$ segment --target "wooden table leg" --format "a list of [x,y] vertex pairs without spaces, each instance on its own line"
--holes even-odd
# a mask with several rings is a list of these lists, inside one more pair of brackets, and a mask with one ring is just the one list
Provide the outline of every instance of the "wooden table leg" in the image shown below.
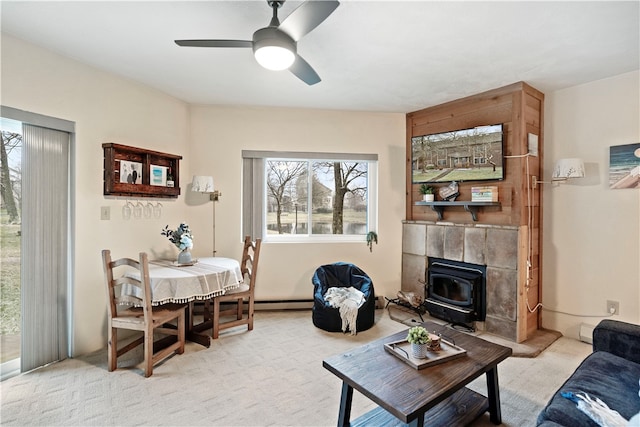
[[353,388],[343,381],[339,412],[337,427],[348,427],[350,424],[350,415],[352,403],[353,392]]
[[486,374],[487,386],[490,420],[492,423],[497,425],[501,424],[501,411],[499,390],[498,375],[497,366],[490,370]]
[[202,329],[197,329],[195,324],[193,326],[193,301],[187,305],[187,316],[188,322],[186,322],[187,327],[186,334],[186,340],[193,342],[195,342],[208,348],[210,347],[211,339],[210,335],[200,333]]
[[[211,339],[210,335],[199,333],[202,331],[196,327],[192,327],[193,321],[191,309],[191,304],[188,304],[186,310],[186,319],[185,323],[186,333],[186,340],[197,343],[208,348],[210,347]],[[170,335],[158,340],[159,341],[154,342],[154,353],[177,341],[177,336]],[[170,327],[173,325],[168,325],[166,326]]]

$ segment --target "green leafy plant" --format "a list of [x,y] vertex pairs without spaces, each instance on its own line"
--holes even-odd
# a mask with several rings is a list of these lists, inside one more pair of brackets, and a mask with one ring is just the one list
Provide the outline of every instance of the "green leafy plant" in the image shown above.
[[430,344],[430,339],[428,331],[424,327],[420,326],[415,326],[410,328],[407,336],[407,341],[412,344]]
[[426,184],[423,183],[420,187],[419,189],[420,193],[424,195],[429,194],[434,194],[435,190],[435,188]]
[[378,237],[376,232],[372,231],[369,231],[366,237],[367,245],[369,248],[371,253],[372,251],[372,246],[375,241],[376,245],[378,242]]
[[170,230],[168,224],[160,233],[165,236],[177,247],[181,250],[187,249],[191,249],[193,246],[193,236],[190,229],[188,224],[184,223],[180,223],[176,230]]

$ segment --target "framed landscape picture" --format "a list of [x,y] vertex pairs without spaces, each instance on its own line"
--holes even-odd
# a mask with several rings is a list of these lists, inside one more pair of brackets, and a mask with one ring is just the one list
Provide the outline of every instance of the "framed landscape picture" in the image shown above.
[[120,162],[120,183],[141,184],[142,180],[142,163],[122,160]]

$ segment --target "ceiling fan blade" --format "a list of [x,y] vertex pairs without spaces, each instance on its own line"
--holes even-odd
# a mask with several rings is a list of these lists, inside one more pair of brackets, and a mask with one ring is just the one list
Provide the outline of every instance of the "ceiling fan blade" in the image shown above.
[[243,48],[250,48],[254,45],[252,41],[240,40],[212,40],[202,39],[200,40],[175,40],[176,44],[183,47],[218,47]]
[[307,1],[297,8],[289,15],[285,19],[278,28],[288,34],[296,41],[297,41],[315,28],[327,18],[339,5],[339,1]]
[[296,55],[296,58],[293,64],[289,69],[293,74],[303,81],[309,85],[313,85],[320,82],[321,80],[319,76],[315,71],[300,55]]

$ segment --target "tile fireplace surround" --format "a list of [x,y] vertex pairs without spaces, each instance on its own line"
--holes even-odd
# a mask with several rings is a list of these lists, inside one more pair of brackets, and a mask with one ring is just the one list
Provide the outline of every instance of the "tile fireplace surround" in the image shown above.
[[516,341],[517,335],[518,244],[518,226],[501,226],[482,224],[461,224],[421,221],[403,221],[402,289],[407,292],[414,292],[424,299],[425,295],[424,282],[428,256],[483,265],[487,265],[486,290],[486,322],[475,322],[476,328]]

